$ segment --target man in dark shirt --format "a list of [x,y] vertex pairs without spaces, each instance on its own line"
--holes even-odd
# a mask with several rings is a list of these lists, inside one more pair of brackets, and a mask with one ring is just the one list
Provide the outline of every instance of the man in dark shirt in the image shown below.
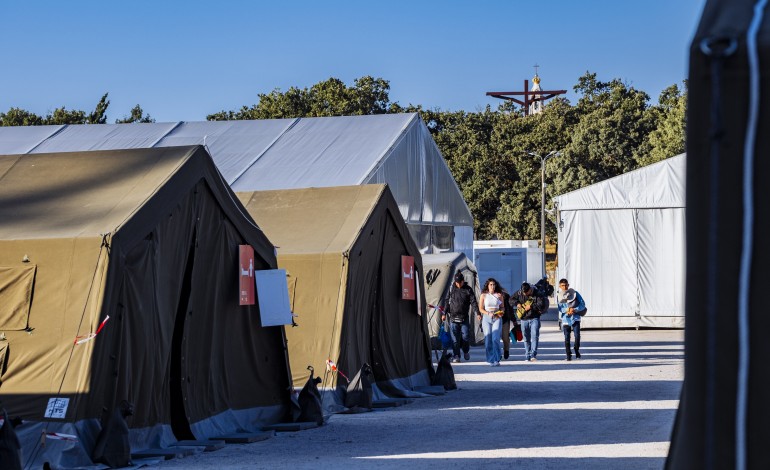
[[524,282],[519,290],[511,296],[510,303],[515,310],[517,318],[521,319],[521,324],[525,342],[525,349],[526,355],[525,360],[530,361],[537,361],[537,354],[540,325],[540,316],[546,308],[545,302],[545,298],[534,295],[534,290],[529,283]]
[[465,283],[463,275],[459,270],[454,277],[454,284],[449,293],[446,303],[446,310],[442,317],[442,321],[446,321],[447,315],[451,324],[451,333],[453,344],[453,362],[460,362],[460,350],[462,349],[465,360],[470,360],[470,329],[469,316],[471,309],[478,315],[478,304],[473,289]]

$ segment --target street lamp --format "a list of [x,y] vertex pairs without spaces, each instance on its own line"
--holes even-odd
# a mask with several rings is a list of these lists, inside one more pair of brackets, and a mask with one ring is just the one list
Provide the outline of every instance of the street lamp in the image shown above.
[[546,276],[545,255],[545,186],[546,188],[545,179],[545,163],[549,158],[561,155],[559,151],[551,151],[546,156],[542,156],[533,152],[526,152],[531,156],[539,158],[541,162],[541,236],[542,258],[542,276]]

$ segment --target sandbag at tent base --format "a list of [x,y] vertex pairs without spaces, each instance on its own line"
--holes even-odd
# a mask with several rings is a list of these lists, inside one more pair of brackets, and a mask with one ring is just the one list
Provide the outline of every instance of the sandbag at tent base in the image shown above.
[[[92,452],[102,427],[99,419],[86,419],[75,422],[26,422],[15,429],[20,441],[24,468],[41,468],[45,462],[52,468],[73,468],[93,465]],[[240,410],[229,410],[190,425],[192,431],[199,440],[212,439],[226,434],[245,433],[263,433],[261,428],[278,421],[285,411],[283,406],[264,407]],[[149,428],[129,428],[129,444],[133,455],[155,449],[168,449],[178,444],[170,425],[157,425]],[[39,444],[43,432],[49,435],[75,436],[75,440],[61,440],[54,437],[47,438],[45,448],[40,448]]]
[[353,410],[358,409],[371,409],[373,399],[372,378],[372,368],[365,362],[361,368],[348,385],[346,389],[344,403],[346,407]]
[[440,359],[436,371],[432,385],[441,385],[447,390],[453,390],[457,389],[454,373],[449,359],[450,355],[445,352]]
[[21,455],[21,444],[12,424],[7,414],[5,408],[2,411],[3,424],[0,428],[0,468],[11,470],[22,470]]
[[294,422],[312,422],[318,425],[323,425],[324,421],[323,409],[321,395],[318,388],[318,384],[323,380],[319,377],[314,377],[314,368],[311,366],[306,367],[310,372],[307,382],[299,394],[298,398],[298,402],[300,410],[299,417],[298,415]]
[[102,463],[112,468],[123,467],[132,465],[131,459],[132,455],[129,440],[129,429],[126,421],[126,417],[133,415],[133,405],[124,400],[103,420],[102,429],[98,435],[96,444],[92,453],[92,460],[96,463]]

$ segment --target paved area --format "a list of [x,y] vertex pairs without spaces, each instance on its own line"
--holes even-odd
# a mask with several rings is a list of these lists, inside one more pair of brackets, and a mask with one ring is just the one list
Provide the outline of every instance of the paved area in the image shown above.
[[683,378],[683,330],[587,330],[583,332],[582,359],[564,362],[563,336],[553,321],[543,323],[538,363],[523,362],[523,345],[515,345],[510,359],[493,368],[484,363],[484,350],[479,347],[471,349],[471,361],[453,364],[459,389],[443,396],[420,399],[406,406],[356,415],[334,415],[324,427],[295,433],[281,433],[269,440],[248,445],[230,445],[218,451],[160,463],[156,468],[206,469],[211,467],[240,469],[271,468],[465,468],[482,465],[486,468],[570,469],[661,469],[664,463]]

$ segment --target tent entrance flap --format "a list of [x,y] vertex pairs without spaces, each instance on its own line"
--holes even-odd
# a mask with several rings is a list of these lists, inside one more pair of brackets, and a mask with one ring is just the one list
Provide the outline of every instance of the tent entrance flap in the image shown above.
[[170,408],[171,428],[177,440],[196,440],[191,430],[185,405],[186,400],[184,388],[185,372],[183,365],[183,350],[185,346],[185,324],[188,314],[191,291],[193,269],[195,258],[195,241],[197,237],[197,231],[193,230],[188,253],[181,292],[175,319],[172,341],[170,376],[169,384],[170,390]]

